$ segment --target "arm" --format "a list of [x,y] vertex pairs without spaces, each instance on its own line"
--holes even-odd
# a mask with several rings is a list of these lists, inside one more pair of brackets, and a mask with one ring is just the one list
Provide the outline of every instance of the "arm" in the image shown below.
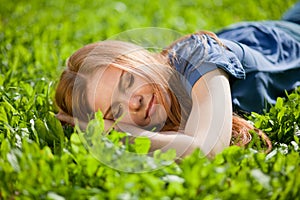
[[[182,157],[191,153],[197,148],[199,148],[203,151],[205,155],[213,155],[221,151],[228,146],[231,138],[232,114],[230,88],[226,74],[220,68],[204,74],[194,85],[192,91],[192,97],[193,105],[184,133],[172,132],[171,131],[158,133],[143,130],[128,124],[118,123],[116,128],[122,131],[128,132],[134,135],[136,135],[149,137],[151,141],[151,150],[161,149],[163,151],[172,148],[176,150],[178,156]],[[74,120],[72,117],[59,113],[61,114],[56,116],[62,121],[74,124]],[[113,122],[105,119],[105,127],[106,129],[111,127]],[[87,124],[80,124],[81,127],[85,127]]]
[[185,129],[184,134],[169,131],[167,132],[155,133],[134,127],[132,125],[122,124],[117,124],[122,131],[127,130],[134,135],[145,136],[149,137],[151,141],[151,150],[159,149],[164,150],[172,148],[176,149],[177,155],[182,157],[191,153],[197,148],[201,149],[205,155],[212,156],[221,151],[226,147],[229,146],[231,136],[232,118],[232,110],[230,88],[227,76],[224,71],[220,69],[216,69],[202,76],[195,84],[192,90],[192,96],[193,106]]
[[[78,123],[79,127],[83,130],[85,130],[88,124],[88,122],[85,122],[77,119],[77,121],[71,116],[60,110],[56,115],[56,118],[61,121],[61,122],[65,124],[69,124],[71,126],[75,126],[76,122]],[[114,127],[114,121],[110,120],[108,120],[104,119],[104,127],[105,131],[109,131],[110,129]]]
[[[231,100],[230,87],[227,74],[222,69],[216,69],[203,75],[195,84],[192,89],[192,109],[184,131],[185,135],[190,137],[189,139],[178,137],[178,140],[181,140],[181,145],[176,145],[176,149],[180,151],[188,150],[184,155],[192,151],[196,148],[200,148],[205,155],[209,156],[213,156],[221,151],[230,144],[232,128],[232,104]],[[174,138],[174,147],[176,142]]]
[[191,113],[188,120],[185,131],[186,134],[194,138],[194,145],[200,148],[204,154],[212,156],[221,151],[230,144],[232,125],[232,107],[230,89],[228,78],[225,72],[219,68],[206,74],[197,81],[193,87],[192,92],[192,101],[193,103]]
[[[104,125],[106,132],[112,127],[120,131],[128,132],[134,136],[145,136],[151,139],[151,151],[159,149],[163,151],[170,149],[176,149],[177,155],[182,156],[190,154],[194,150],[193,146],[191,149],[192,137],[185,135],[181,133],[169,131],[161,133],[157,133],[138,128],[132,125],[119,122],[115,127],[114,125],[114,121],[108,120],[104,120]],[[74,127],[75,123],[74,118],[61,111],[55,116],[61,121],[68,124]],[[79,125],[81,129],[85,129],[88,124],[79,120]]]

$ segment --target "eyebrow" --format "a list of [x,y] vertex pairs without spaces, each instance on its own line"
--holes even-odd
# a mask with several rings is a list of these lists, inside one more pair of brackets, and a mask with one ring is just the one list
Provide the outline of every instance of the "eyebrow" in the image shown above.
[[[121,89],[122,83],[121,85],[122,81],[121,80],[123,76],[125,71],[123,69],[119,77],[118,82],[118,89],[121,90]],[[106,112],[103,113],[105,113],[103,117],[105,119],[108,114],[110,113],[112,106],[110,105],[108,109],[107,108]]]

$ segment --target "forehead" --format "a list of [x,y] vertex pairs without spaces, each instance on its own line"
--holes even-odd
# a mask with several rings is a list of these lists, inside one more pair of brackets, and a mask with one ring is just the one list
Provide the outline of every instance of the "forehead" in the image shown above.
[[107,67],[104,67],[99,69],[93,76],[89,81],[88,88],[88,98],[87,96],[90,105],[91,105],[93,111],[97,111],[100,109],[103,114],[109,108],[111,104],[111,100],[113,92],[118,83],[120,75],[121,75],[122,71],[121,69],[111,66]]

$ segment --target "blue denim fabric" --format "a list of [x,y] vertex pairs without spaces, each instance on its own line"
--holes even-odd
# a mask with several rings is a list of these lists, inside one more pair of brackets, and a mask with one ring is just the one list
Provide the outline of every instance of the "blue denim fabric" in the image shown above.
[[219,45],[214,39],[207,35],[202,35],[194,34],[175,44],[169,52],[169,57],[171,64],[182,76],[182,80],[190,94],[191,88],[199,78],[208,72],[213,70],[218,67],[223,69],[236,78],[241,79],[245,79],[245,72],[243,67],[237,57],[234,53],[227,50],[222,46]]
[[277,97],[285,95],[285,91],[290,91],[300,85],[300,41],[297,39],[300,38],[300,26],[294,23],[283,21],[267,21],[263,22],[254,22],[240,23],[232,26],[218,33],[218,36],[223,39],[224,44],[238,57],[244,68],[246,75],[246,79],[242,80],[231,79],[231,84],[232,98],[234,109],[250,112],[252,111],[260,113],[265,109],[268,109],[269,105],[276,102]]
[[187,88],[189,92],[197,80],[206,73],[217,68],[223,68],[230,76],[230,80],[233,106],[235,110],[240,110],[248,112],[256,112],[261,113],[264,109],[268,109],[268,105],[276,103],[277,97],[285,95],[285,91],[291,91],[300,85],[300,25],[294,22],[300,12],[300,3],[297,3],[296,8],[289,10],[283,19],[288,20],[274,21],[248,22],[239,23],[231,26],[217,33],[218,36],[227,48],[219,45],[214,39],[207,35],[201,36],[194,34],[185,38],[174,45],[169,53],[170,62],[183,77],[183,83],[189,86]]
[[298,1],[294,6],[283,15],[282,20],[288,21],[299,24],[300,26],[300,1]]

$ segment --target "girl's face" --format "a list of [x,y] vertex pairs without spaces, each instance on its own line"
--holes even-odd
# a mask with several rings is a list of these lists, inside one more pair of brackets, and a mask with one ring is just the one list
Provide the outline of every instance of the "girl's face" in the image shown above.
[[104,116],[104,119],[114,120],[119,119],[121,122],[130,124],[144,129],[151,130],[156,128],[156,130],[162,128],[167,118],[167,110],[170,110],[170,105],[171,105],[169,96],[165,90],[160,87],[162,96],[167,104],[166,107],[163,106],[162,101],[157,93],[153,88],[153,82],[152,84],[139,76],[112,66],[106,68],[100,69],[98,73],[94,75],[88,87],[88,99],[90,103],[94,108],[94,112],[100,109]]

